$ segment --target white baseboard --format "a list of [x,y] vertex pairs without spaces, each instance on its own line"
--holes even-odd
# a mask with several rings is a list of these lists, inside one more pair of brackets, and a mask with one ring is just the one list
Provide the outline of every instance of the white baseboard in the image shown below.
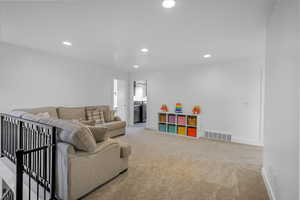
[[260,146],[262,147],[263,145],[258,142],[259,141],[249,140],[244,139],[233,137],[232,138],[232,142],[244,144],[251,145]]
[[262,178],[263,176],[264,183],[266,187],[268,194],[270,200],[276,200],[273,189],[272,189],[269,179],[267,175],[267,173],[264,168],[262,168],[261,172]]
[[[243,144],[258,146],[263,147],[263,145],[258,142],[258,141],[242,139],[234,137],[232,137],[232,142]],[[145,130],[154,131],[158,131],[158,129],[150,128],[146,127]]]
[[150,128],[145,127],[144,129],[150,131],[159,131],[151,128]]

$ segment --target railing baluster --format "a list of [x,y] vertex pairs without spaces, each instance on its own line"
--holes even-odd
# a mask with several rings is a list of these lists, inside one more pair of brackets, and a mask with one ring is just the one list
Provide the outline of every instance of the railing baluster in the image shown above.
[[[52,147],[48,148],[47,152],[48,151],[49,164],[49,168],[48,168],[49,170],[48,175],[49,179],[48,182],[50,186],[51,184],[51,179],[50,181],[51,173],[51,162],[52,164],[51,158],[52,160],[51,155],[51,149],[50,148]],[[50,131],[48,128],[47,139],[48,142],[46,142],[50,145],[51,144],[50,139]]]
[[[29,174],[29,195],[28,199],[30,200],[31,198],[31,177]],[[27,155],[29,156],[29,167],[28,165],[29,170],[28,171],[30,175],[32,171],[31,170],[31,156],[32,154]]]
[[51,162],[52,162],[51,165],[52,176],[49,178],[51,178],[51,182],[50,199],[52,200],[56,199],[55,193],[56,185],[56,127],[53,127],[51,131],[51,134],[52,140],[50,144],[51,144],[52,151]]
[[11,150],[11,155],[13,159],[14,157],[14,152],[15,154],[14,150],[15,152],[14,146],[14,142],[13,144],[14,140],[15,131],[14,128],[14,122],[12,119],[10,125],[10,132],[11,130],[12,134],[10,134]]
[[[24,125],[23,132],[24,135],[23,140],[23,148],[26,152],[28,150],[27,143],[28,138],[27,134],[27,130],[26,125]],[[25,155],[25,161],[26,171],[28,171],[28,155]]]
[[16,153],[16,200],[23,200],[23,157],[24,151],[22,150],[18,150]]
[[1,147],[0,152],[0,157],[1,157],[5,156],[3,154],[3,150],[4,146],[3,148],[4,140],[4,128],[3,130],[4,126],[4,116],[0,116],[0,136],[1,144],[0,149]]
[[10,123],[10,129],[9,130],[11,134],[10,135],[10,144],[11,148],[10,149],[10,153],[13,159],[14,151],[13,141],[13,137],[15,133],[15,132],[13,128],[13,121],[11,118]]
[[4,133],[3,132],[4,141],[5,145],[4,143],[3,154],[4,152],[6,157],[7,156],[6,152],[8,143],[7,140],[7,131],[6,126],[7,128],[6,124],[7,126],[6,121],[6,119],[4,119],[3,124],[4,125],[3,129]]
[[[40,151],[35,152],[37,153],[37,174],[36,176],[38,181],[37,182],[37,200],[39,199],[39,184],[40,178],[39,180],[40,174]],[[39,149],[40,145],[40,134],[38,134],[36,135],[37,139],[37,146]],[[36,128],[36,133],[38,133],[38,127],[34,127]]]
[[8,138],[9,140],[9,145],[8,143],[9,148],[8,151],[11,158],[12,149],[11,140],[12,131],[11,133],[11,123],[9,123],[8,126],[8,132],[10,133]]
[[[47,181],[47,149],[45,149],[43,150],[44,160],[44,184],[46,185],[47,184],[46,179]],[[44,200],[46,200],[46,189],[44,186]]]

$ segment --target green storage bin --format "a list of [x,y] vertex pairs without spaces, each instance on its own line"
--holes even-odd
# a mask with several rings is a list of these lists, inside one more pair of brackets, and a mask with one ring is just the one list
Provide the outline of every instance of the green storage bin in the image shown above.
[[168,132],[171,133],[175,133],[176,134],[177,133],[176,128],[176,126],[174,125],[168,125]]
[[166,124],[159,124],[159,131],[164,132],[166,132]]

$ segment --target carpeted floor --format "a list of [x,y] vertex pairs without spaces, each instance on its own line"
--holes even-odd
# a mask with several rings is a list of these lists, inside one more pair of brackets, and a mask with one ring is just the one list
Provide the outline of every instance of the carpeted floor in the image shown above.
[[262,149],[258,147],[229,143],[218,142],[202,139],[197,140],[181,137],[165,135],[151,131],[144,130],[140,128],[129,128],[127,136],[117,138],[132,145],[133,153],[130,159],[129,168],[128,172],[124,173],[107,184],[99,188],[83,199],[86,200],[268,200],[267,193],[260,173],[262,158]]

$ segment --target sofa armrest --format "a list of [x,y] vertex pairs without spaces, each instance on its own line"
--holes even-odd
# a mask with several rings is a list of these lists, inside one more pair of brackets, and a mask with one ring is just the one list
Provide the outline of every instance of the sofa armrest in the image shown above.
[[114,121],[122,121],[122,120],[119,116],[115,116],[114,119]]
[[75,156],[76,152],[73,146],[69,144],[61,142],[57,142],[57,172],[56,170],[57,177],[57,192],[60,199],[70,199],[70,172],[70,158],[74,156]]
[[119,141],[119,144],[121,148],[120,155],[121,158],[127,158],[131,155],[132,151],[131,145],[128,144],[123,142]]
[[62,155],[67,156],[69,156],[69,154],[75,154],[75,150],[73,146],[69,144],[62,142],[58,142],[57,145],[57,152]]

